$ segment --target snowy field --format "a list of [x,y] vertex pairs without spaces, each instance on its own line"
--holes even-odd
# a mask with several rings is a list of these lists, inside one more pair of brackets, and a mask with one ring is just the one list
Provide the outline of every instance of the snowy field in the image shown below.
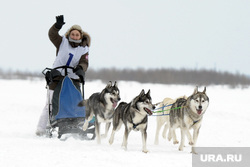
[[[102,140],[102,145],[97,145],[96,141],[82,141],[74,138],[70,138],[65,141],[60,141],[56,137],[52,138],[37,137],[35,134],[36,126],[41,112],[45,104],[46,90],[44,81],[8,80],[0,80],[0,99],[1,103],[0,114],[1,121],[0,122],[0,166],[5,167],[11,167],[52,166],[67,167],[72,166],[76,167],[85,166],[98,167],[102,166],[107,167],[127,166],[134,167],[153,167],[151,166],[162,167],[173,166],[188,167],[192,167],[192,156],[190,153],[190,147],[187,142],[183,152],[178,151],[178,147],[160,137],[159,145],[154,145],[155,132],[156,126],[156,116],[149,117],[147,146],[150,152],[146,154],[141,151],[142,145],[141,132],[131,132],[128,141],[128,150],[124,151],[121,147],[124,129],[123,127],[118,133],[117,131],[113,145],[109,145],[108,140],[110,136],[111,129],[107,138]],[[204,147],[249,147],[250,128],[250,110],[248,107],[250,100],[250,88],[246,89],[237,88],[232,90],[226,86],[207,86],[207,94],[210,99],[210,105],[204,117],[197,144],[197,146]],[[130,102],[132,98],[139,94],[142,89],[151,89],[151,95],[154,103],[160,102],[166,97],[175,98],[185,94],[192,95],[195,85],[189,86],[173,85],[151,84],[142,84],[135,82],[126,82],[120,81],[118,84],[121,94],[122,101]],[[85,97],[89,97],[93,93],[100,91],[107,85],[99,81],[93,81],[85,83]],[[179,132],[177,138],[180,139]],[[199,90],[203,90],[202,86]]]

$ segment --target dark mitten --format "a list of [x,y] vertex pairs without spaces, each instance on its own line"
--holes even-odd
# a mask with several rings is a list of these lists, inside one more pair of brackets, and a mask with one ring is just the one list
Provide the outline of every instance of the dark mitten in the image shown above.
[[64,20],[64,16],[62,15],[58,16],[56,16],[56,22],[55,27],[59,29],[61,29],[64,24],[65,24]]
[[73,68],[73,72],[77,75],[78,75],[82,83],[84,82],[85,73],[82,68],[82,67],[78,65],[74,70]]

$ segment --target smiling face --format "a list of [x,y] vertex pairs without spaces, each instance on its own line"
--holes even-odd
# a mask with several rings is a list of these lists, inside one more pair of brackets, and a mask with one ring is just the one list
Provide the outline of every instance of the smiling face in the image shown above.
[[70,38],[74,40],[80,40],[81,38],[81,33],[77,30],[72,30],[69,35]]

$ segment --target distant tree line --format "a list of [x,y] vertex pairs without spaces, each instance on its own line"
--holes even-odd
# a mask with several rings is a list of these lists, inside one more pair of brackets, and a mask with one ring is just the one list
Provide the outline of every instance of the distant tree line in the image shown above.
[[152,83],[171,84],[194,85],[229,85],[233,87],[240,85],[244,87],[250,85],[250,78],[244,75],[238,74],[234,74],[227,72],[218,72],[214,70],[208,70],[202,69],[204,70],[181,69],[180,70],[174,69],[135,69],[137,70],[129,69],[123,69],[123,70],[112,68],[112,69],[108,68],[104,69],[97,70],[89,69],[85,76],[89,80],[94,80],[99,79],[104,82],[108,82],[109,80],[114,81],[124,80],[125,81],[137,81],[141,83]]
[[[146,69],[125,69],[107,68],[96,70],[89,68],[86,74],[86,80],[102,80],[103,82],[114,81],[121,81],[119,80],[128,81],[136,81],[142,83],[152,83],[171,84],[194,85],[229,85],[232,87],[240,86],[244,87],[248,87],[250,84],[250,77],[240,74],[234,74],[227,72],[220,72],[213,70],[209,70],[201,69],[197,70],[187,69]],[[15,71],[6,71],[0,70],[0,78],[5,79],[24,79],[43,78],[42,73],[38,73]]]
[[25,80],[28,79],[32,79],[36,78],[38,79],[42,79],[43,76],[42,73],[22,71],[17,70],[15,71],[10,70],[6,71],[0,69],[0,79],[21,79]]

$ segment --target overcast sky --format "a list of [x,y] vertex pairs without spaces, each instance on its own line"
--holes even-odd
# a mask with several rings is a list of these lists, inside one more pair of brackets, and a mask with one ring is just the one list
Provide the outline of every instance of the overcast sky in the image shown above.
[[55,49],[48,37],[48,30],[55,21],[55,16],[63,13],[66,23],[59,33],[62,35],[74,24],[78,24],[82,26],[83,30],[89,33],[92,38],[92,43],[89,56],[91,68],[96,69],[113,67],[118,68],[174,68],[178,69],[182,68],[193,69],[215,69],[219,71],[226,71],[250,75],[250,0],[78,0],[74,1],[64,0],[42,0],[38,1],[32,0],[8,0],[0,3],[1,38],[0,42],[1,54],[0,69],[9,70],[9,69],[16,70],[40,72],[46,67],[51,67],[55,58]]

